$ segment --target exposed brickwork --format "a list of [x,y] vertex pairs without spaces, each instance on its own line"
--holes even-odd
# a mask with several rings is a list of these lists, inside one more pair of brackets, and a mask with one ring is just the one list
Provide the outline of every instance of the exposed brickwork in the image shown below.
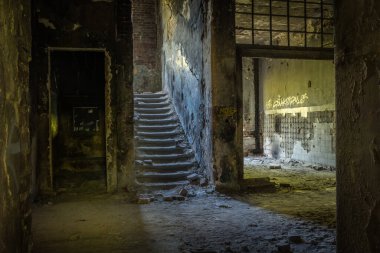
[[161,90],[160,74],[159,67],[160,63],[159,59],[158,44],[159,42],[157,30],[158,25],[157,24],[158,20],[157,15],[157,0],[134,0],[132,3],[133,36],[134,62],[134,86],[136,91],[154,91]]

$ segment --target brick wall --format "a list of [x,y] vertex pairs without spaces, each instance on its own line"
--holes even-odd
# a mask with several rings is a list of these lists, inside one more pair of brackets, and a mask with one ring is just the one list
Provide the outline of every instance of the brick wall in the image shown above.
[[134,85],[135,91],[156,91],[161,90],[160,66],[159,53],[158,49],[159,47],[159,41],[157,29],[158,27],[158,20],[157,15],[158,11],[157,0],[133,0],[132,5],[133,34],[134,68]]

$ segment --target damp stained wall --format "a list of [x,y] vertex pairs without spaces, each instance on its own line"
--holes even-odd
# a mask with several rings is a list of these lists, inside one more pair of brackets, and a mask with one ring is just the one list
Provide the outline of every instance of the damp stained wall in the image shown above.
[[29,96],[29,63],[31,59],[31,53],[30,2],[22,0],[0,0],[0,116],[1,121],[0,128],[0,248],[0,252],[30,252],[31,246],[31,237],[30,233],[31,223],[31,194],[32,170],[31,143],[33,138],[29,129],[30,110],[31,106]]
[[192,1],[186,0],[176,1],[162,0],[159,5],[162,16],[163,43],[162,54],[162,77],[164,90],[169,93],[188,139],[194,150],[201,172],[214,183],[219,190],[239,188],[238,181],[242,174],[242,144],[242,121],[238,120],[241,112],[238,105],[241,101],[235,85],[236,61],[236,53],[234,33],[234,1]]
[[168,92],[174,104],[176,110],[189,142],[194,150],[196,155],[196,159],[199,163],[201,172],[206,174],[210,179],[212,170],[211,165],[212,161],[211,142],[211,78],[210,67],[207,65],[210,60],[210,15],[209,6],[206,1],[197,0],[193,1],[184,0],[176,1],[162,0],[161,3],[163,38],[162,60],[163,72],[163,89]]
[[134,80],[133,80],[135,92],[154,92],[162,90],[161,77],[160,44],[161,46],[160,23],[160,19],[158,16],[159,0],[132,0],[132,11],[133,33],[133,46]]
[[263,127],[264,135],[264,154],[272,155],[273,143],[280,142],[279,157],[285,158],[289,158],[297,160],[331,166],[335,166],[335,155],[336,149],[335,145],[336,137],[335,110],[335,78],[334,62],[329,60],[260,59],[260,86],[263,90],[263,110],[264,123]]
[[33,84],[37,90],[38,156],[37,160],[39,169],[37,181],[41,193],[48,193],[54,190],[51,162],[50,117],[51,106],[50,91],[50,64],[49,55],[51,51],[58,50],[85,51],[98,51],[103,53],[105,58],[105,99],[107,190],[112,192],[127,186],[133,187],[134,183],[133,163],[134,159],[133,142],[133,60],[131,6],[130,1],[95,1],[89,0],[49,1],[35,0],[33,8],[33,49],[32,76]]
[[336,87],[337,129],[337,252],[344,253],[366,252],[371,253],[380,252],[380,119],[380,50],[379,46],[380,36],[379,16],[380,10],[380,2],[371,0],[358,1],[352,0],[336,1],[336,77],[337,83]]
[[[256,136],[261,136],[260,117],[256,117],[256,101],[259,106],[260,102],[256,100],[255,81],[255,74],[254,65],[255,59],[250,57],[242,57],[242,80],[243,102],[243,139],[244,137],[243,146],[243,150],[245,156],[261,151],[261,147],[256,143]],[[258,120],[260,122],[255,122]]]

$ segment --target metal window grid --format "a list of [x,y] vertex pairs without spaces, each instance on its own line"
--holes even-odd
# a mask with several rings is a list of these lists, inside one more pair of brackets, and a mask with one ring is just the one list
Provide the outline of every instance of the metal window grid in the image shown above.
[[[334,6],[332,0],[321,0],[317,1],[301,0],[250,0],[249,3],[242,3],[236,2],[236,9],[235,13],[245,15],[250,18],[250,27],[240,26],[236,25],[236,30],[245,31],[250,31],[251,35],[251,44],[255,45],[259,45],[255,39],[257,32],[264,32],[269,33],[269,45],[274,47],[273,40],[273,33],[285,33],[287,37],[286,46],[291,47],[291,34],[302,34],[304,38],[304,48],[312,47],[325,48],[329,48],[333,47],[333,32],[327,32],[324,28],[325,22],[328,21],[331,25],[331,29],[333,29],[333,17],[334,13],[332,13],[332,17],[326,17],[324,14],[325,8],[329,8],[333,11]],[[286,29],[273,29],[273,17],[286,18]],[[320,31],[308,31],[307,26],[307,20],[318,20],[320,23]],[[269,18],[269,24],[267,28],[259,27],[255,27],[255,19],[258,17],[265,17]],[[291,15],[291,9],[290,4],[303,4],[303,15]],[[255,4],[260,1],[268,3],[268,5],[269,13],[264,13],[258,12],[255,8]],[[291,18],[303,19],[303,29],[299,30],[291,29]],[[272,12],[277,7],[272,3],[285,3],[286,7],[286,14],[276,14]],[[308,42],[308,35],[316,35],[320,37],[319,46],[311,46]],[[318,5],[320,9],[319,15],[315,16],[308,16],[308,6],[315,6]],[[326,36],[330,36],[331,40],[329,43],[325,43]],[[238,11],[241,9],[249,10],[251,11]]]

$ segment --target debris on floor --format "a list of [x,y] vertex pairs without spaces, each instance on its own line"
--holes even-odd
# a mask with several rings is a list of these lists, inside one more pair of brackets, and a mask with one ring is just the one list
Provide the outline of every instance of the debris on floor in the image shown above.
[[[169,253],[214,252],[218,253],[235,252],[257,252],[332,253],[336,251],[335,240],[335,230],[304,220],[276,213],[264,208],[256,206],[216,192],[206,193],[207,188],[197,188],[188,186],[187,191],[196,193],[196,197],[186,197],[186,201],[177,201],[165,202],[166,192],[157,193],[149,195],[140,195],[146,199],[152,196],[156,199],[147,205],[141,205],[125,201],[125,195],[92,194],[75,196],[62,194],[53,198],[54,206],[36,205],[33,212],[34,253],[67,253],[113,252],[128,253]],[[173,201],[175,190],[168,195]],[[87,220],[79,223],[78,220]]]
[[[246,194],[239,196],[239,199],[275,212],[301,218],[334,228],[336,225],[335,212],[336,214],[336,180],[335,169],[332,167],[309,164],[302,162],[289,159],[280,159],[276,160],[268,157],[245,157],[244,181],[247,188],[253,188],[253,191],[246,191]],[[274,184],[275,190],[270,191],[259,191],[257,185],[257,179],[267,180],[268,184]],[[274,164],[281,166],[281,169],[271,169]]]

